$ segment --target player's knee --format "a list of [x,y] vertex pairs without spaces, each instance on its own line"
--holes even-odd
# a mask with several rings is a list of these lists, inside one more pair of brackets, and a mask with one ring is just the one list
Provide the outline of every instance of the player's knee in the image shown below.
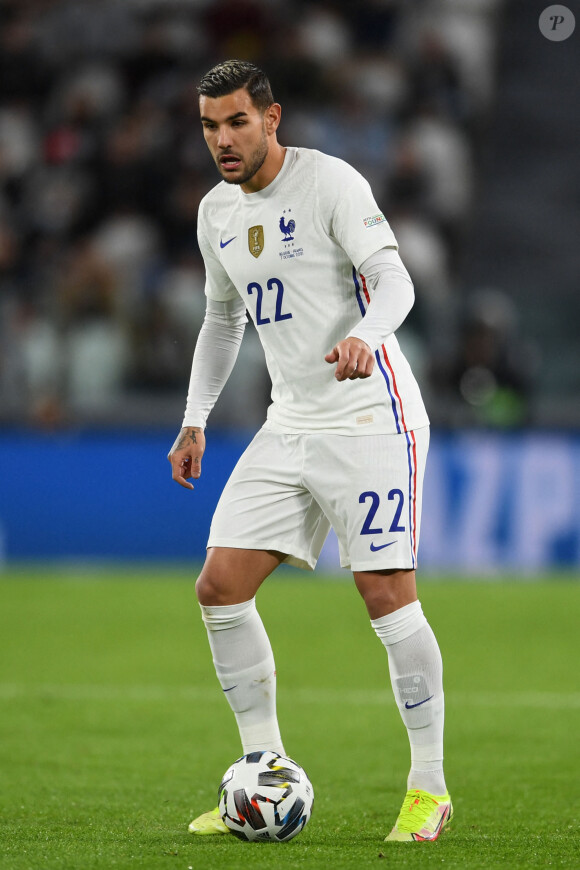
[[204,568],[198,578],[195,586],[197,598],[200,604],[206,606],[215,606],[226,605],[231,603],[228,599],[227,592],[220,580],[219,575]]
[[410,571],[392,571],[372,575],[365,572],[357,577],[357,584],[359,591],[365,602],[368,611],[371,618],[375,618],[392,613],[416,599],[416,590],[414,580],[414,572]]
[[400,606],[397,595],[391,590],[383,588],[384,589],[377,589],[367,590],[363,597],[368,611],[372,618],[375,618],[375,614],[379,613],[383,615],[396,611]]

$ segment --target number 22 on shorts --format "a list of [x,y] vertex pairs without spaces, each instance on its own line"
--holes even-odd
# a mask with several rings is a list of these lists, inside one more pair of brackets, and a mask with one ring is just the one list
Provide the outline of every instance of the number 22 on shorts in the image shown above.
[[[359,497],[359,503],[363,504],[370,500],[370,506],[362,526],[360,534],[364,535],[383,534],[383,527],[373,527],[373,523],[378,510],[380,506],[380,497],[377,492],[368,490],[362,493]],[[404,493],[399,489],[392,489],[388,492],[387,499],[396,503],[391,524],[388,530],[388,533],[405,532],[405,526],[400,524],[402,511],[404,504]]]

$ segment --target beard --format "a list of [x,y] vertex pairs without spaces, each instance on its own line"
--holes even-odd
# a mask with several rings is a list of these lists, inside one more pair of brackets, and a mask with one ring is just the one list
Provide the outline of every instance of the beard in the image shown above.
[[263,130],[262,138],[256,149],[250,156],[248,163],[247,168],[243,174],[235,178],[228,177],[224,172],[218,158],[216,158],[216,164],[224,181],[231,184],[242,185],[249,181],[259,170],[262,166],[268,154],[268,144],[266,132]]

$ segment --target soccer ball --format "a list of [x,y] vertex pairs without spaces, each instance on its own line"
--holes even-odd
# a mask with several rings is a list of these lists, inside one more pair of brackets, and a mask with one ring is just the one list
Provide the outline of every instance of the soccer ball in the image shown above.
[[275,841],[288,841],[299,833],[310,819],[314,798],[313,788],[305,772],[296,762],[273,751],[258,751],[247,754],[235,761],[224,774],[218,792],[219,811],[224,822],[233,834],[242,840]]

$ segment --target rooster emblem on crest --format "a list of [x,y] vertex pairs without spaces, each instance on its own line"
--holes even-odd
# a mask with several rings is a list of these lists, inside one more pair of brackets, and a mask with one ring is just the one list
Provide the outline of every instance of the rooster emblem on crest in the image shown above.
[[295,221],[291,219],[286,223],[284,216],[282,216],[279,223],[279,227],[284,236],[283,241],[293,241],[294,239],[293,233],[296,225]]

